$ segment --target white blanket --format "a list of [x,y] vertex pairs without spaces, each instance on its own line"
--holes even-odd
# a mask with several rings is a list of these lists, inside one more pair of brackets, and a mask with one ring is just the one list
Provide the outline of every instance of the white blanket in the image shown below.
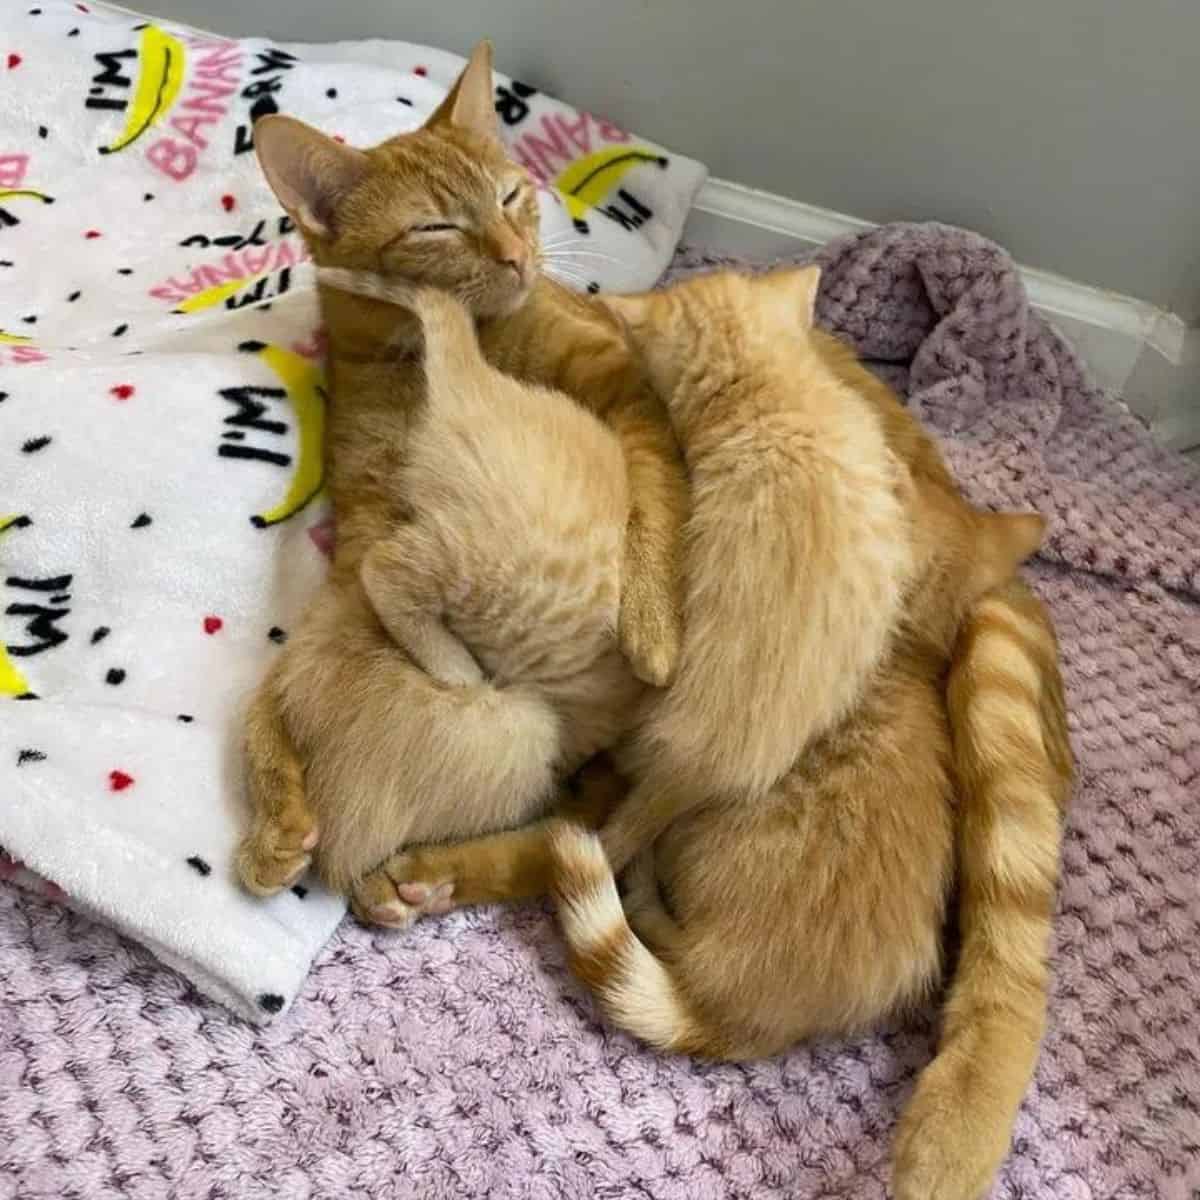
[[[221,40],[93,4],[24,0],[0,8],[0,454],[0,847],[63,889],[71,902],[114,923],[247,1018],[264,1021],[286,1008],[345,906],[309,881],[265,903],[240,893],[230,868],[243,819],[237,713],[323,574],[329,526],[320,490],[323,413],[320,333],[304,247],[261,179],[251,145],[252,120],[277,107],[360,145],[419,125],[463,65],[457,56],[409,44],[373,42],[319,47]],[[544,234],[587,250],[571,261],[578,287],[648,287],[668,262],[704,168],[500,76],[496,100],[508,145],[540,182]]]

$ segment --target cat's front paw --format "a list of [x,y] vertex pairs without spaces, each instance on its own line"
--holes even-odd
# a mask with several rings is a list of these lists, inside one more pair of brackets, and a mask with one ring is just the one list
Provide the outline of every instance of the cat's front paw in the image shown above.
[[980,1064],[972,1061],[968,1054],[941,1053],[920,1076],[913,1096],[900,1121],[893,1154],[893,1189],[896,1200],[977,1200],[987,1194],[998,1169],[1007,1154],[1011,1135],[1012,1115],[1000,1097],[991,1098],[986,1079],[980,1077]]
[[456,907],[453,879],[434,877],[419,851],[394,855],[355,886],[351,894],[351,909],[360,922],[395,929],[405,929],[422,915],[439,915]]
[[673,679],[680,653],[682,637],[682,622],[678,607],[666,589],[653,586],[644,579],[639,583],[635,577],[627,582],[621,600],[618,632],[621,649],[633,672],[641,681],[655,687],[665,687]]

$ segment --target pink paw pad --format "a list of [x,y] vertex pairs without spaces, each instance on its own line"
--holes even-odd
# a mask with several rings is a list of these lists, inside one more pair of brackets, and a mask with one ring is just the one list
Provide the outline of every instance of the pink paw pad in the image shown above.
[[429,885],[423,883],[411,882],[397,885],[396,891],[400,899],[405,903],[412,906],[421,906],[429,899],[431,891]]

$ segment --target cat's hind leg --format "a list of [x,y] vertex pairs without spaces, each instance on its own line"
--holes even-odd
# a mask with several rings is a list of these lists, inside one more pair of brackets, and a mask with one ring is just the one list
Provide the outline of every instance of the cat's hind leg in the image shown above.
[[309,866],[319,837],[317,823],[306,799],[303,765],[284,722],[275,689],[275,671],[271,672],[260,686],[247,713],[245,724],[246,785],[252,810],[250,831],[244,836],[236,855],[236,869],[245,887],[257,895],[270,895],[294,883]]
[[650,846],[635,857],[620,880],[623,904],[629,924],[638,938],[658,957],[665,957],[680,941],[680,926],[663,902],[656,873],[654,850]]
[[454,907],[525,900],[546,894],[550,889],[553,864],[549,848],[550,836],[560,822],[566,821],[594,829],[600,827],[626,793],[627,784],[603,754],[584,767],[551,815],[517,829],[453,843],[420,845],[395,854],[366,876],[352,892],[352,909],[360,921],[402,929],[422,915],[444,912]]

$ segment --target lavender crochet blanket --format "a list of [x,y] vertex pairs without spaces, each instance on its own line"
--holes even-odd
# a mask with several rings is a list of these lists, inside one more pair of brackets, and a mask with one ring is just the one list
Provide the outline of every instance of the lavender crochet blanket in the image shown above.
[[[203,1197],[625,1198],[708,1200],[729,1197],[884,1197],[891,1127],[934,1038],[934,1013],[861,1040],[801,1047],[786,1057],[750,1066],[709,1066],[657,1056],[597,1022],[590,1000],[566,973],[554,926],[542,908],[458,913],[395,937],[344,924],[287,1019],[261,1031],[239,1023],[120,936],[41,899],[0,885],[0,1199]],[[880,366],[942,438],[954,467],[978,502],[1036,506],[1053,519],[1052,537],[1031,575],[1060,629],[1080,776],[1064,856],[1049,1037],[997,1197],[1190,1200],[1200,1187],[1200,894],[1200,605],[1200,482],[1183,461],[1155,446],[1123,407],[1091,386],[1073,352],[1030,311],[1010,259],[982,238],[940,226],[891,226],[825,247],[820,319]],[[681,255],[676,272],[705,266]]]

